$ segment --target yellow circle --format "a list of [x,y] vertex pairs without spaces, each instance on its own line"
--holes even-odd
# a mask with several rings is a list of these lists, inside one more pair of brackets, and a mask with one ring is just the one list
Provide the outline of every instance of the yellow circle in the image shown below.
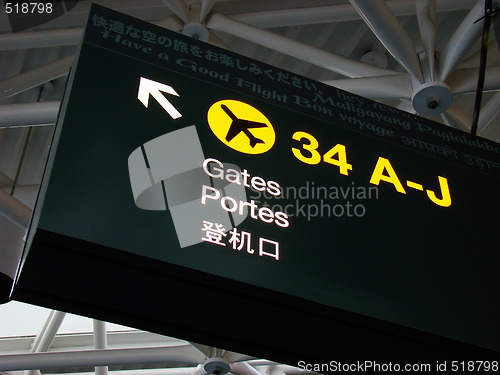
[[207,116],[208,123],[212,131],[217,138],[225,144],[237,151],[249,154],[260,154],[266,152],[271,149],[275,142],[275,133],[272,125],[268,119],[258,110],[252,106],[246,103],[234,100],[222,100],[215,103],[209,108]]

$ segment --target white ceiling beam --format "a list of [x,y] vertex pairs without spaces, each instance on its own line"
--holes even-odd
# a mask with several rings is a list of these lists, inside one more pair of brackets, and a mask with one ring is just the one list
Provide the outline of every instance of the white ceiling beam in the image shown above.
[[202,0],[201,2],[200,17],[199,21],[202,22],[203,22],[209,13],[212,9],[215,4],[216,1],[214,0]]
[[24,354],[0,355],[0,371],[11,371],[37,369],[56,369],[72,367],[126,365],[145,364],[153,364],[182,363],[190,365],[197,365],[205,359],[205,356],[194,349],[189,350],[189,347],[154,347],[152,348],[118,349],[95,350],[60,352],[34,353]]
[[400,74],[391,76],[371,77],[350,79],[328,80],[322,82],[324,83],[361,96],[369,98],[373,100],[396,99],[408,99],[412,98],[411,81],[409,74]]
[[189,17],[190,12],[185,2],[181,0],[162,0],[165,5],[180,19],[185,23],[188,23]]
[[494,94],[481,108],[479,116],[478,128],[481,132],[487,136],[491,136],[495,128],[500,130],[500,127],[493,122],[500,117],[500,111],[499,113],[500,105],[500,91]]
[[[478,69],[471,68],[467,69],[457,69],[450,75],[446,81],[446,83],[450,88],[453,94],[462,94],[475,93],[477,89],[478,73]],[[485,73],[485,78],[483,91],[496,91],[500,90],[500,67],[487,67]]]
[[231,372],[235,375],[264,375],[261,373],[256,369],[252,366],[245,362],[238,362],[240,363],[235,363],[231,364]]
[[355,8],[368,26],[393,57],[412,75],[422,83],[424,80],[419,59],[412,41],[408,34],[387,5],[384,0],[349,0]]
[[0,189],[0,214],[4,216],[21,227],[23,228],[27,228],[30,222],[32,213],[31,209],[6,192],[2,189]]
[[56,29],[41,31],[37,31],[14,33],[6,33],[1,35],[0,40],[0,51],[22,49],[54,47],[73,45],[79,44],[83,34],[84,28],[80,27],[81,28],[60,29]]
[[[338,5],[304,8],[285,9],[259,12],[252,12],[230,15],[233,19],[259,27],[273,27],[349,21],[360,19],[359,15],[351,5]],[[70,45],[76,45],[80,43],[84,28],[71,28],[2,34],[0,40],[0,50],[10,50],[30,48],[50,47]],[[470,9],[477,0],[442,0],[437,3],[437,12]],[[410,15],[415,14],[414,0],[409,1],[388,1],[387,4],[396,16]],[[165,28],[176,31],[182,30],[183,24],[175,15],[153,23]],[[205,12],[210,9],[212,0],[202,1],[202,17],[206,17]]]
[[481,22],[473,23],[484,16],[484,1],[478,1],[475,5],[463,20],[452,35],[441,53],[439,57],[439,66],[438,71],[441,81],[445,81],[449,75],[456,66],[479,39],[483,29],[483,23]]
[[444,112],[441,115],[444,121],[447,125],[469,133],[470,133],[472,121],[472,118],[468,116],[454,103]]
[[435,47],[436,25],[436,0],[419,0],[415,1],[416,11],[419,28],[426,56],[427,67],[429,72],[430,80],[434,81],[435,59]]
[[[359,15],[351,5],[347,4],[325,6],[296,8],[288,9],[282,9],[258,12],[251,12],[231,15],[232,18],[252,25],[265,28],[314,24],[359,20]],[[391,11],[397,16],[416,15],[415,0],[393,0],[386,2]],[[440,0],[437,4],[437,12],[447,12],[459,10],[469,9],[475,4],[477,0]]]
[[162,27],[173,31],[180,32],[183,28],[184,24],[183,23],[178,17],[174,16],[170,16],[160,20],[152,23]]
[[251,356],[237,353],[228,351],[227,350],[223,357],[226,360],[232,363],[238,362],[255,360],[256,358]]
[[[497,65],[500,63],[500,50],[498,47],[498,43],[496,39],[493,39],[488,45],[487,50],[488,48],[487,59],[487,67]],[[456,69],[469,68],[478,68],[479,66],[481,52],[479,49],[477,52],[472,54],[469,56],[464,58],[456,67]]]
[[69,56],[54,62],[29,71],[0,82],[0,100],[4,99],[52,80],[60,77],[68,73],[71,66],[74,60],[74,56]]
[[191,345],[202,353],[206,356],[208,357],[211,356],[212,350],[213,349],[209,346],[192,342],[190,342]]
[[413,106],[411,100],[401,100],[401,101],[396,108],[409,113],[416,114],[416,111]]
[[394,71],[383,69],[344,57],[285,37],[235,20],[217,13],[212,15],[207,23],[207,27],[213,30],[222,31],[241,38],[283,53],[288,55],[352,78],[371,76],[391,75],[399,73]]
[[56,121],[60,105],[60,101],[53,101],[49,102],[17,103],[16,104],[0,105],[0,112],[3,116],[0,116],[0,128],[32,126],[39,126],[54,125]]

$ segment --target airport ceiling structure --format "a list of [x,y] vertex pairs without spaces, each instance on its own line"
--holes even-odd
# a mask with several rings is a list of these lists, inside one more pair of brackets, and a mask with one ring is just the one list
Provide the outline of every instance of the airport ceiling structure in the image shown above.
[[[264,62],[412,113],[417,113],[448,126],[469,132],[472,124],[480,60],[481,39],[483,30],[484,1],[468,0],[193,0],[99,0],[98,4]],[[38,192],[68,74],[83,33],[91,1],[80,1],[62,16],[24,31],[13,33],[3,5],[0,20],[0,262],[13,269],[21,251],[24,236]],[[94,332],[57,334],[65,313],[53,311],[35,333],[5,337],[2,332],[2,326],[24,325],[21,317],[0,322],[0,356],[23,353],[28,355],[18,360],[20,364],[41,363],[43,357],[34,354],[45,352],[65,352],[45,360],[51,365],[42,373],[78,373],[95,372],[99,374],[111,373],[139,375],[170,374],[190,374],[201,375],[217,366],[230,366],[230,371],[237,375],[257,375],[265,373],[279,375],[296,373],[298,369],[264,360],[137,330],[106,332],[105,323],[94,321]],[[500,54],[495,34],[490,32],[485,77],[477,135],[494,141],[500,141]],[[83,354],[82,349],[116,349],[116,350]]]

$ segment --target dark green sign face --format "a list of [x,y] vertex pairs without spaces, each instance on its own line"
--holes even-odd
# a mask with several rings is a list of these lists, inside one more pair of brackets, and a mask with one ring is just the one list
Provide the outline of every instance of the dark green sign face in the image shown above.
[[96,6],[92,11],[61,122],[59,139],[38,228],[164,262],[174,264],[424,331],[499,350],[500,282],[500,255],[495,235],[498,225],[499,145],[249,59]]

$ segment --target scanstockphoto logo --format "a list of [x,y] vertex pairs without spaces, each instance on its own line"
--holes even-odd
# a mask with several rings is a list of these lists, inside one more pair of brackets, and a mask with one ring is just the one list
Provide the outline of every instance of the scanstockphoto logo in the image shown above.
[[44,1],[7,1],[3,1],[5,12],[7,15],[12,31],[13,32],[17,32],[24,31],[43,24],[61,16],[75,7],[79,0],[66,0]]
[[[223,205],[213,203],[209,204],[200,204],[203,200],[203,187],[210,187],[211,191],[220,196],[230,196],[239,201],[246,201],[246,188],[223,180],[216,180],[212,182],[204,166],[205,159],[195,125],[173,131],[165,134],[145,143],[131,153],[128,160],[130,182],[135,203],[137,207],[145,210],[164,211],[169,210],[181,248],[189,246],[202,242],[201,234],[201,224],[209,220],[216,223],[225,228],[234,228],[245,220],[248,214],[247,210],[239,212],[232,212],[225,209]],[[227,164],[236,172],[241,172],[238,166]]]
[[322,218],[362,218],[367,214],[366,201],[378,199],[379,195],[378,186],[373,186],[369,187],[357,185],[353,182],[348,186],[324,186],[318,185],[313,181],[307,181],[299,186],[289,186],[281,188],[281,194],[278,196],[273,196],[264,191],[258,191],[252,190],[248,197],[265,207],[269,207],[273,211],[282,211],[290,218],[305,218],[309,221]]

